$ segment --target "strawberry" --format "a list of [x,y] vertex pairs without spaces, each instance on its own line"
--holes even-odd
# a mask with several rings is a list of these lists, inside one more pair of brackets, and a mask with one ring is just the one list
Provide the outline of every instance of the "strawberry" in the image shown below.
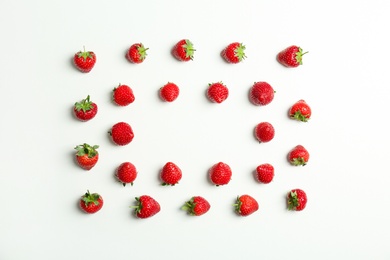
[[160,175],[161,180],[163,181],[162,185],[165,186],[169,185],[173,186],[179,182],[181,180],[182,176],[182,172],[180,168],[175,164],[171,162],[167,162],[162,169]]
[[194,196],[181,207],[181,209],[187,211],[188,213],[189,214],[193,216],[200,216],[208,212],[211,206],[210,205],[208,201],[204,198],[200,196]]
[[135,214],[137,217],[142,219],[151,217],[160,212],[160,205],[156,200],[151,197],[147,195],[143,195],[139,197],[135,197],[137,204],[136,206],[130,206],[130,208],[134,208],[135,212]]
[[75,54],[73,60],[74,64],[78,70],[79,69],[82,72],[87,73],[91,71],[94,66],[96,62],[96,56],[94,52],[90,51],[85,51],[85,49],[84,47],[84,51],[80,51]]
[[95,117],[98,111],[98,107],[94,102],[90,101],[90,97],[88,94],[87,98],[75,103],[74,106],[73,110],[75,117],[82,121],[87,121]]
[[120,122],[116,124],[115,124],[109,132],[109,133],[111,136],[114,143],[120,146],[123,146],[128,144],[133,140],[134,136],[133,130],[129,124],[124,122]]
[[257,201],[252,197],[248,195],[240,195],[242,196],[237,196],[236,202],[234,205],[236,213],[240,215],[241,216],[246,216],[250,215],[255,212],[259,209],[259,205]]
[[221,56],[229,63],[238,63],[245,59],[246,58],[245,53],[245,46],[241,43],[235,42],[230,44],[221,52]]
[[194,52],[195,50],[191,41],[187,39],[183,39],[176,43],[177,44],[173,47],[172,52],[174,57],[180,61],[186,61],[193,60]]
[[142,43],[136,43],[132,45],[131,45],[126,54],[126,57],[130,62],[135,63],[141,63],[145,60],[147,53],[145,52],[149,49],[147,47],[146,49]]
[[306,165],[308,161],[310,156],[308,151],[301,145],[298,145],[295,147],[289,152],[288,157],[289,160],[292,165],[297,166],[304,166]]
[[271,141],[274,137],[275,135],[275,131],[273,125],[267,122],[260,122],[255,128],[255,135],[258,141],[263,143]]
[[257,166],[256,171],[256,179],[260,182],[266,184],[270,183],[273,180],[274,176],[274,168],[271,164],[267,163]]
[[80,167],[86,170],[89,170],[95,166],[98,161],[99,157],[99,153],[96,149],[100,146],[97,145],[91,146],[88,144],[84,143],[84,144],[76,146],[75,148],[77,152],[75,157],[77,162]]
[[292,189],[287,195],[287,204],[288,210],[298,211],[302,211],[306,206],[307,202],[307,196],[305,192],[303,190],[299,189]]
[[101,209],[103,205],[103,198],[97,193],[92,193],[92,194],[88,191],[80,198],[79,203],[80,206],[83,211],[89,214],[91,214],[95,213]]
[[250,100],[253,104],[263,106],[267,105],[273,101],[274,95],[275,92],[271,85],[266,82],[255,82],[253,86],[251,87],[249,96]]
[[113,100],[117,105],[122,106],[126,106],[134,102],[135,98],[132,90],[129,86],[125,85],[119,84],[119,86],[113,89]]
[[212,102],[221,103],[228,98],[229,92],[228,88],[221,82],[216,82],[218,83],[213,83],[209,84],[209,87],[207,91],[207,96]]
[[209,177],[212,183],[216,185],[216,186],[225,185],[229,183],[231,179],[232,175],[232,172],[230,166],[222,162],[219,162],[211,167],[209,171]]
[[299,121],[306,122],[310,119],[311,115],[311,109],[309,105],[303,100],[299,100],[290,108],[289,113],[290,118],[294,119]]
[[137,176],[137,172],[136,168],[132,163],[128,162],[123,162],[125,163],[120,164],[116,171],[115,175],[118,180],[125,186],[130,183],[132,187],[134,180],[135,180]]
[[303,52],[301,48],[297,46],[294,45],[289,47],[278,53],[277,58],[278,62],[287,67],[294,68],[292,67],[297,67],[302,64],[302,56],[308,52]]
[[172,102],[177,99],[178,96],[180,91],[178,86],[176,84],[169,82],[167,84],[160,88],[160,96],[164,101],[168,102]]

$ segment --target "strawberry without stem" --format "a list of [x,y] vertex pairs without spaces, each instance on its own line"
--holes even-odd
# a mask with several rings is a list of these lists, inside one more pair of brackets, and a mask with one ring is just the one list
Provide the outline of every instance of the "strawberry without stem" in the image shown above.
[[237,196],[236,203],[234,204],[235,210],[235,212],[241,216],[248,216],[252,214],[258,210],[259,209],[259,205],[257,201],[252,197],[249,195],[243,195],[241,196]]
[[307,196],[305,192],[303,190],[299,189],[292,189],[287,195],[287,204],[288,210],[303,211],[301,210],[305,209],[307,202]]
[[76,117],[77,118],[82,121],[87,121],[95,117],[98,111],[98,107],[95,103],[90,100],[90,96],[88,94],[87,98],[82,100],[83,101],[77,102],[75,103],[73,109],[74,114]]
[[208,201],[204,198],[200,196],[194,196],[181,207],[181,209],[187,211],[188,213],[189,214],[193,216],[200,216],[208,212],[211,206],[210,205]]
[[195,50],[191,41],[187,39],[181,39],[173,48],[172,53],[174,57],[180,61],[186,61],[193,60],[193,58]]
[[270,164],[267,163],[259,165],[256,169],[256,179],[260,182],[266,184],[270,183],[273,180],[274,176],[274,167]]
[[303,100],[299,100],[290,108],[289,113],[289,117],[296,120],[304,122],[306,122],[310,119],[311,115],[311,109],[309,105]]
[[278,62],[287,67],[292,68],[297,67],[302,64],[302,56],[308,52],[303,52],[301,48],[297,46],[293,45],[289,47],[278,53],[277,58]]
[[120,146],[123,146],[128,144],[133,140],[134,136],[133,130],[129,124],[124,122],[120,122],[116,124],[115,124],[109,132],[114,143]]
[[77,152],[75,157],[77,162],[80,167],[86,170],[89,170],[95,166],[98,161],[99,157],[98,151],[96,150],[99,146],[97,145],[91,146],[88,144],[84,143],[84,144],[76,146],[75,148]]
[[136,168],[132,163],[128,162],[123,162],[125,163],[120,164],[116,171],[115,175],[118,180],[125,186],[130,183],[132,187],[133,185],[133,183],[137,176],[137,172]]
[[129,86],[125,85],[119,84],[119,86],[113,89],[113,100],[117,105],[122,106],[126,106],[134,102],[135,98],[133,91]]
[[271,141],[274,137],[275,135],[275,131],[273,125],[267,122],[260,122],[255,128],[255,134],[256,138],[259,142],[263,143]]
[[130,62],[138,64],[143,62],[145,60],[147,53],[145,52],[149,49],[147,47],[146,49],[142,43],[136,43],[132,45],[131,45],[126,54],[126,57]]
[[179,182],[181,180],[182,176],[182,172],[180,168],[175,164],[171,162],[167,162],[162,169],[160,175],[161,180],[163,181],[162,185],[165,186],[169,185],[173,186]]
[[298,145],[295,147],[289,152],[288,157],[290,163],[295,166],[305,166],[307,163],[310,157],[310,155],[308,151],[301,145]]
[[133,208],[136,216],[141,219],[148,218],[153,216],[159,212],[161,208],[159,203],[154,199],[150,196],[146,195],[142,195],[142,196],[135,198],[138,205],[134,206],[130,206],[130,208]]
[[176,84],[169,82],[162,87],[161,87],[159,92],[162,99],[167,102],[172,102],[178,98],[180,92],[179,88]]
[[75,54],[73,58],[74,65],[75,65],[77,69],[78,69],[82,72],[87,73],[91,71],[94,66],[96,62],[96,56],[94,52],[90,51],[85,51],[85,49],[84,47],[84,51],[80,51]]
[[274,94],[275,92],[272,86],[266,82],[255,82],[251,88],[249,94],[249,98],[251,102],[255,105],[263,106],[267,105],[272,102],[274,98]]
[[88,190],[81,198],[79,201],[79,205],[83,211],[89,214],[91,214],[95,213],[101,209],[103,205],[103,198],[97,193],[93,193],[91,194]]
[[245,53],[245,46],[241,43],[235,42],[230,44],[221,52],[221,56],[229,63],[238,63],[245,59],[246,58]]
[[209,171],[209,177],[212,183],[216,185],[216,186],[225,185],[229,183],[231,179],[232,175],[232,172],[230,166],[222,162],[219,162],[211,167]]
[[212,102],[221,103],[228,98],[229,92],[228,88],[221,82],[216,82],[218,83],[213,83],[209,84],[209,87],[207,91],[207,96]]

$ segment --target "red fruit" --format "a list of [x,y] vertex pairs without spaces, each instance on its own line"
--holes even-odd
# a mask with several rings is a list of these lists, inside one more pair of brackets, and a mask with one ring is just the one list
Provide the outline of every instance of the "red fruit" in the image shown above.
[[173,47],[172,52],[174,57],[180,61],[186,61],[193,60],[194,52],[195,50],[191,41],[187,39],[182,39]]
[[236,213],[242,216],[246,216],[250,215],[255,212],[259,209],[259,205],[257,201],[252,197],[248,195],[237,196],[236,204],[234,204],[235,209]]
[[189,214],[195,216],[200,216],[208,212],[211,206],[210,205],[208,201],[204,198],[200,196],[194,196],[181,207],[181,209],[187,211],[188,213]]
[[130,62],[135,63],[141,63],[145,60],[147,53],[145,52],[149,49],[147,47],[146,49],[142,43],[136,43],[132,45],[131,45],[126,54],[126,57]]
[[273,101],[274,95],[275,92],[271,85],[265,82],[255,82],[253,86],[251,87],[249,96],[252,103],[256,105],[260,105],[263,106],[267,105]]
[[294,189],[290,191],[287,196],[287,204],[288,210],[302,211],[306,206],[307,202],[307,196],[305,192],[303,190],[299,189]]
[[246,58],[245,53],[245,46],[241,43],[235,42],[230,44],[222,51],[221,56],[229,63],[238,63],[245,59]]
[[123,162],[125,163],[120,164],[116,171],[115,175],[118,180],[125,186],[130,183],[132,185],[137,176],[137,172],[136,168],[132,163],[128,162]]
[[287,67],[297,67],[302,64],[302,56],[308,52],[303,52],[301,48],[297,46],[294,45],[289,47],[278,53],[277,58],[278,62]]
[[80,51],[75,54],[73,60],[74,63],[77,69],[78,69],[82,72],[87,73],[91,71],[94,66],[96,62],[96,56],[94,52],[90,51],[85,51],[85,49],[84,47],[84,51]]
[[132,89],[128,86],[119,84],[119,86],[113,89],[113,100],[117,105],[122,106],[126,106],[134,102],[135,98]]
[[207,95],[209,99],[213,102],[220,103],[227,99],[229,94],[229,91],[227,87],[221,82],[216,82],[218,83],[213,83],[209,84],[209,87],[207,91]]
[[178,86],[176,84],[169,82],[167,84],[160,88],[160,96],[163,100],[168,102],[172,102],[177,99],[178,96],[180,91]]
[[266,184],[270,183],[273,180],[274,176],[274,167],[270,164],[267,163],[259,165],[256,169],[256,179],[260,182]]
[[181,180],[182,176],[182,172],[180,168],[175,164],[171,162],[167,162],[162,169],[161,174],[160,172],[160,177],[163,182],[162,185],[167,186],[165,185],[169,185],[173,186],[176,184]]
[[289,160],[292,165],[297,166],[304,166],[306,165],[308,161],[310,156],[308,151],[301,145],[298,145],[295,147],[289,152],[288,157]]
[[123,146],[128,144],[133,140],[134,136],[133,130],[132,129],[130,125],[124,122],[120,122],[116,124],[115,124],[109,132],[109,133],[111,136],[114,143],[118,145]]
[[97,193],[93,193],[91,194],[88,190],[81,198],[79,201],[79,204],[82,210],[87,213],[90,214],[96,213],[98,211],[102,208],[103,204],[103,198]]
[[82,121],[87,121],[95,117],[98,111],[98,107],[94,102],[90,101],[90,96],[88,95],[86,99],[84,99],[80,102],[76,102],[73,109],[74,114],[76,117],[77,118]]
[[263,143],[271,141],[274,137],[275,136],[275,132],[274,128],[271,123],[265,122],[260,122],[255,128],[255,135],[258,141]]
[[219,162],[211,167],[209,171],[209,175],[211,182],[217,186],[224,185],[228,184],[230,181],[232,176],[232,172],[230,166],[222,162]]
[[89,170],[95,166],[98,161],[99,157],[98,151],[96,150],[99,146],[97,145],[91,146],[88,144],[84,143],[84,144],[76,146],[75,148],[77,152],[75,157],[77,162],[80,167],[86,170]]
[[147,195],[142,195],[142,196],[135,198],[137,202],[137,206],[130,206],[130,208],[134,208],[135,212],[135,214],[137,217],[142,219],[151,217],[158,213],[161,210],[160,205],[156,200],[151,197]]
[[310,119],[311,115],[311,109],[309,105],[303,100],[299,100],[290,108],[289,113],[290,118],[294,119],[299,121],[306,122]]

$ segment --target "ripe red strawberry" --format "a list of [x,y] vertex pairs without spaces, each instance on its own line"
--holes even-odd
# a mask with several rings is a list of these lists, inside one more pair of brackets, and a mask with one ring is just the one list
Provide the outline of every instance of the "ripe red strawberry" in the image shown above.
[[136,43],[132,45],[131,45],[126,54],[126,57],[130,62],[135,63],[141,63],[145,60],[147,53],[145,52],[149,49],[147,47],[146,49],[142,43]]
[[229,63],[238,63],[245,59],[246,58],[245,53],[245,46],[241,43],[235,42],[230,44],[221,52],[221,56]]
[[89,214],[91,214],[95,213],[101,209],[103,205],[103,198],[97,193],[92,193],[92,194],[88,191],[80,198],[79,203],[80,206],[83,211]]
[[194,53],[195,49],[194,50],[193,44],[190,40],[186,39],[183,39],[176,43],[177,44],[173,47],[172,52],[174,57],[180,61],[186,61],[193,60]]
[[273,125],[267,122],[260,122],[255,128],[255,135],[258,141],[263,143],[271,141],[274,137],[275,135],[275,131]]
[[297,67],[302,64],[302,56],[308,52],[303,52],[301,48],[297,46],[294,45],[289,47],[278,53],[277,58],[278,62],[287,67],[294,68],[292,67]]
[[303,190],[299,189],[294,189],[290,191],[287,196],[287,204],[288,210],[302,211],[306,206],[307,202],[307,196],[305,192]]
[[238,196],[235,204],[234,205],[236,213],[242,216],[246,216],[250,215],[255,212],[259,209],[259,205],[257,201],[252,197],[248,195],[240,195],[242,196]]
[[74,63],[77,69],[78,69],[82,72],[87,73],[91,71],[94,66],[96,62],[96,56],[94,52],[90,51],[85,51],[85,49],[84,47],[84,51],[80,51],[75,54],[73,60]]
[[208,201],[204,198],[200,196],[194,196],[181,207],[181,209],[187,211],[188,213],[189,214],[193,216],[200,216],[208,212],[211,206],[210,205]]
[[129,124],[124,122],[120,122],[116,124],[115,124],[109,132],[109,133],[111,136],[114,143],[118,145],[123,146],[128,144],[133,140],[134,136],[133,130]]
[[125,163],[120,164],[116,171],[115,175],[118,180],[125,186],[130,183],[132,187],[133,185],[133,183],[137,176],[137,172],[136,168],[132,163],[128,162],[123,162]]
[[120,84],[119,85],[118,87],[114,88],[113,93],[113,100],[117,105],[122,106],[126,106],[134,102],[135,98],[135,97],[132,90],[129,86]]
[[76,117],[77,118],[82,121],[87,121],[95,117],[98,111],[98,107],[94,102],[90,101],[90,97],[88,94],[87,98],[79,102],[76,102],[73,109],[74,114]]
[[177,99],[178,96],[180,91],[178,86],[176,84],[169,82],[167,84],[160,88],[160,96],[163,100],[168,102],[172,102]]
[[232,176],[232,172],[230,166],[222,162],[219,162],[211,167],[209,171],[209,175],[211,182],[217,186],[224,185],[228,184],[230,181]]
[[166,186],[169,185],[173,186],[179,182],[181,180],[182,176],[182,172],[180,168],[175,164],[171,162],[167,162],[162,169],[160,175],[161,180],[163,181],[162,185]]
[[98,161],[99,157],[99,153],[96,149],[100,146],[97,145],[91,146],[88,144],[84,143],[84,144],[76,146],[75,148],[77,152],[75,157],[77,162],[80,167],[86,170],[89,170],[95,166]]
[[274,168],[271,164],[267,163],[259,165],[256,169],[256,179],[260,182],[266,184],[270,183],[273,180],[274,176]]
[[299,100],[290,108],[289,113],[290,118],[292,118],[299,121],[306,122],[310,119],[311,115],[311,109],[309,105],[303,100]]
[[221,103],[228,98],[229,92],[228,88],[221,82],[216,82],[218,83],[213,83],[209,84],[209,87],[207,91],[207,95],[208,97],[212,102]]
[[263,106],[267,105],[273,101],[274,95],[275,92],[271,85],[266,82],[255,82],[253,86],[251,87],[250,92],[249,98],[253,104]]
[[160,205],[156,200],[151,197],[147,195],[143,195],[139,197],[135,197],[137,204],[136,206],[130,206],[130,208],[134,208],[135,210],[135,214],[137,217],[142,219],[151,217],[158,213],[161,209]]
[[297,166],[304,166],[306,165],[308,161],[310,156],[308,151],[301,145],[298,145],[295,147],[289,152],[288,157],[289,160],[292,165]]

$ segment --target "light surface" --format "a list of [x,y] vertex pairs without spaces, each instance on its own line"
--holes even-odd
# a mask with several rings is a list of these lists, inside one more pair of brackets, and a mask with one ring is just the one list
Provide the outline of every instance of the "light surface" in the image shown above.
[[[0,260],[42,259],[283,259],[390,259],[390,211],[388,149],[390,145],[388,116],[390,95],[388,33],[390,1],[230,1],[132,1],[125,0],[99,1],[21,1],[0,1],[1,56],[0,63],[1,110],[2,114],[0,137],[1,148],[0,179],[1,216],[0,221]],[[99,145],[100,161],[90,172],[83,171],[73,162],[74,146],[85,142]],[[129,206],[134,205],[134,198],[144,194],[152,195],[161,205],[161,212],[151,219],[135,219]],[[248,90],[255,81],[267,81],[276,90],[274,102],[264,107],[253,106],[248,99]],[[303,57],[304,66],[288,70],[274,59],[279,51],[293,43],[310,52]],[[133,142],[124,148],[113,145],[107,133],[112,125],[123,120],[132,125],[135,135]],[[99,105],[99,112],[92,121],[83,123],[74,119],[71,113],[73,104],[88,95]],[[207,170],[218,161],[228,163],[234,172],[228,186],[214,187],[207,180]],[[105,202],[102,210],[94,215],[82,214],[76,202],[87,189],[101,194]],[[210,201],[211,210],[199,218],[187,216],[179,207],[193,195],[202,195]],[[183,171],[183,180],[175,187],[161,187],[158,172],[167,161],[175,162]],[[84,46],[98,55],[95,67],[89,74],[80,73],[73,66],[70,59]],[[245,218],[235,215],[232,205],[237,195],[250,194],[258,200],[261,210]],[[133,186],[122,187],[114,178],[115,168],[125,160],[136,164],[139,175]],[[220,50],[234,41],[245,43],[247,59],[239,64],[227,64],[220,57]],[[194,60],[186,63],[176,61],[170,53],[171,47],[182,38],[190,38],[196,49]],[[303,212],[286,211],[285,195],[292,188],[305,189],[309,204]],[[313,115],[309,123],[300,123],[287,118],[288,107],[302,98],[312,107]],[[111,90],[120,83],[131,86],[137,100],[127,107],[118,107],[111,102]],[[230,97],[222,104],[209,103],[205,95],[208,83],[222,81],[229,87]],[[298,143],[305,146],[312,156],[306,167],[292,167],[286,160],[287,152]],[[254,126],[263,120],[272,123],[277,131],[274,140],[265,144],[258,143],[253,135]],[[127,47],[141,41],[149,50],[145,62],[136,66],[125,59]],[[253,171],[260,163],[272,163],[275,168],[275,180],[267,185],[258,184],[253,177]],[[180,97],[172,103],[163,103],[158,96],[158,89],[170,80],[180,87]]]

